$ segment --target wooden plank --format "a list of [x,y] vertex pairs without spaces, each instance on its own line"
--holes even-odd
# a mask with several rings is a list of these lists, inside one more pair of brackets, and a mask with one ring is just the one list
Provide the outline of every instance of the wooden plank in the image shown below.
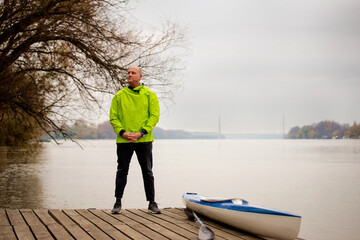
[[[186,223],[189,227],[190,225],[193,232],[195,228],[196,233],[198,233],[200,226],[199,224],[193,221],[190,221],[186,215],[182,216],[180,211],[178,211],[171,213],[170,209],[169,211],[164,210],[163,213],[163,215],[167,215],[172,216],[177,219],[181,219],[180,222],[182,222]],[[211,227],[210,226],[209,222],[204,221],[204,219],[202,219],[202,220],[206,226],[210,227],[211,231],[212,230],[216,236],[217,239],[221,239],[238,240],[244,239],[244,238],[235,234],[235,235],[230,234],[222,231],[222,229],[220,228]]]
[[104,210],[97,209],[93,210],[89,210],[98,217],[110,224],[114,226],[115,225],[127,225],[122,221],[119,220],[119,219],[112,217],[116,215],[110,214],[112,215],[107,214],[106,212],[110,213],[110,210]]
[[180,235],[158,224],[159,223],[152,222],[148,220],[138,216],[132,213],[128,210],[124,210],[122,214],[144,225],[167,238],[178,240],[182,240],[187,239]]
[[[111,215],[115,218],[125,223],[130,226],[138,232],[139,232],[151,239],[161,240],[169,239],[165,237],[157,232],[153,230],[149,227],[139,223],[140,222],[135,221],[132,219],[126,216],[122,213],[121,214]],[[108,214],[111,214],[109,210],[104,211]],[[121,211],[124,212],[124,210]]]
[[49,214],[61,224],[71,235],[72,236],[76,239],[88,240],[92,240],[92,238],[81,228],[73,221],[66,215],[60,210],[56,209],[51,209],[53,210],[49,210]]
[[[237,239],[252,240],[256,240],[263,239],[250,233],[245,232],[220,223],[215,222],[207,218],[203,218],[202,221],[214,231],[217,236],[219,236],[223,237],[227,239]],[[184,209],[174,208],[176,209],[170,209],[169,212],[171,212],[177,215],[181,218],[186,218],[187,220],[187,215],[185,214]],[[196,225],[198,223],[192,222]]]
[[186,216],[186,218],[174,213],[172,213],[168,210],[170,209],[165,209],[161,212],[164,213],[157,216],[167,221],[170,221],[175,224],[187,226],[186,227],[189,225],[190,226],[194,225],[192,220],[191,222]]
[[[128,236],[132,239],[143,240],[148,240],[149,238],[134,229],[130,226],[110,215],[106,213],[102,210],[90,210],[91,212],[108,223]],[[110,213],[110,210],[108,210],[106,211]]]
[[30,240],[35,239],[33,235],[22,216],[19,210],[13,209],[7,209],[6,211],[9,221],[10,224],[13,225],[14,232],[18,239],[21,240]]
[[175,217],[171,215],[169,215],[167,211],[162,211],[161,218],[165,219],[163,220],[174,221],[172,222],[182,228],[186,229],[194,234],[198,235],[199,230],[199,226],[195,224],[191,221],[187,219],[182,219],[180,220]]
[[49,215],[48,210],[42,209],[38,209],[34,210],[34,212],[43,224],[46,225],[57,224],[57,223],[54,218],[53,218]]
[[108,223],[99,218],[95,215],[90,212],[90,211],[84,209],[80,209],[75,211],[78,213],[96,226],[109,236],[114,239],[131,239],[120,231]]
[[23,225],[27,225],[25,221],[19,211],[20,210],[11,209],[7,209],[6,211],[10,224],[14,226]]
[[17,239],[14,232],[13,227],[9,225],[0,225],[0,240],[15,240]]
[[91,236],[96,239],[107,240],[109,240],[112,239],[97,227],[85,218],[79,214],[74,210],[63,210],[64,213],[74,221]]
[[166,216],[163,214],[150,214],[146,212],[143,210],[129,210],[133,213],[143,218],[156,223],[170,230],[175,232],[180,235],[186,238],[191,239],[196,238],[197,234],[197,230],[196,232],[194,227],[192,230],[194,231],[191,231],[191,226],[176,219]]
[[29,225],[42,225],[42,224],[38,218],[32,210],[28,209],[21,209],[20,212],[25,220],[28,226]]
[[44,225],[31,225],[30,228],[32,232],[35,236],[35,239],[40,240],[47,240],[54,239],[47,229]]
[[0,209],[0,226],[10,226],[10,224],[5,211],[4,209]]
[[15,225],[14,227],[15,233],[18,239],[21,240],[35,240],[34,236],[33,235],[30,230],[29,226],[22,224],[20,225]]
[[25,220],[28,226],[30,226],[30,228],[36,239],[40,240],[53,239],[54,239],[47,229],[42,223],[40,220],[31,209],[21,209],[20,212]]
[[56,222],[54,218],[53,218],[49,215],[48,210],[42,209],[35,209],[37,210],[33,210],[33,211],[42,223],[47,226],[48,229],[53,236],[58,240],[64,240],[73,239],[73,237],[68,233],[64,227]]
[[47,225],[47,227],[51,233],[55,238],[55,239],[60,240],[65,240],[74,239],[65,229],[62,225],[55,223],[53,224],[51,224]]
[[199,226],[195,224],[191,221],[186,218],[182,219],[179,219],[173,216],[169,215],[166,214],[167,211],[166,210],[162,210],[161,218],[167,221],[170,221],[182,228],[186,229],[191,232],[198,236],[199,228]]
[[[202,218],[201,220],[203,221],[205,225],[211,228],[217,237],[220,237],[226,239],[247,239],[246,237],[247,235],[242,233],[242,232],[237,230],[232,232],[228,232],[224,231],[224,227],[222,227],[218,225],[209,219],[207,218]],[[177,218],[181,219],[189,224],[190,224],[199,228],[199,224],[194,221],[190,221],[185,213],[184,213],[183,209],[169,209],[169,211],[164,211],[164,214],[166,214],[174,216]],[[262,239],[257,237],[256,237],[255,239]]]
[[176,219],[177,219],[182,222],[185,221],[185,222],[190,221],[187,216],[182,215],[181,212],[176,209],[172,208],[164,210],[163,209],[164,214],[172,217]]

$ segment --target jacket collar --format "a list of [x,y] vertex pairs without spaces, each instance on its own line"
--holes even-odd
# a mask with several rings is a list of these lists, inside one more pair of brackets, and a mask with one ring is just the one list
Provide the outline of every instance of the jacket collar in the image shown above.
[[145,85],[140,85],[134,88],[130,86],[128,86],[128,90],[129,89],[135,92],[139,92],[144,86]]

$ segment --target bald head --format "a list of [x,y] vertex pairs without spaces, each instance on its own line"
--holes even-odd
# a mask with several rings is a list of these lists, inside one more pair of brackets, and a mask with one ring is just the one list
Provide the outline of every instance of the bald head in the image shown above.
[[127,76],[127,80],[130,86],[134,88],[140,85],[140,80],[142,77],[142,73],[141,68],[140,68],[136,66],[133,66],[129,68]]
[[130,69],[138,71],[141,76],[142,74],[142,69],[140,67],[136,66],[132,66],[128,69]]

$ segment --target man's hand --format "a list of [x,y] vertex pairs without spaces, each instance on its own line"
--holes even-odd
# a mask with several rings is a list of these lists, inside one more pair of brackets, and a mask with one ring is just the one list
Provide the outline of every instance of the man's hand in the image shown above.
[[126,139],[130,142],[134,142],[141,138],[142,134],[141,136],[141,133],[132,133],[126,132],[124,133],[123,133],[122,137]]

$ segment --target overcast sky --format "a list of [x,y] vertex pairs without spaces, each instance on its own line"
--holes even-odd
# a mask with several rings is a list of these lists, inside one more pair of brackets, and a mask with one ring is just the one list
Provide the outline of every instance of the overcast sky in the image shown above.
[[189,131],[218,131],[218,117],[221,116],[222,133],[282,133],[284,114],[286,133],[292,126],[301,126],[325,120],[332,120],[342,123],[360,122],[360,1],[356,0],[200,0],[173,1],[169,0],[140,0],[132,5],[137,6],[132,13],[146,26],[158,26],[168,18],[188,28],[190,55],[185,59],[187,63],[183,89],[176,96],[176,103],[167,112],[163,112],[158,126],[167,129],[183,129]]

